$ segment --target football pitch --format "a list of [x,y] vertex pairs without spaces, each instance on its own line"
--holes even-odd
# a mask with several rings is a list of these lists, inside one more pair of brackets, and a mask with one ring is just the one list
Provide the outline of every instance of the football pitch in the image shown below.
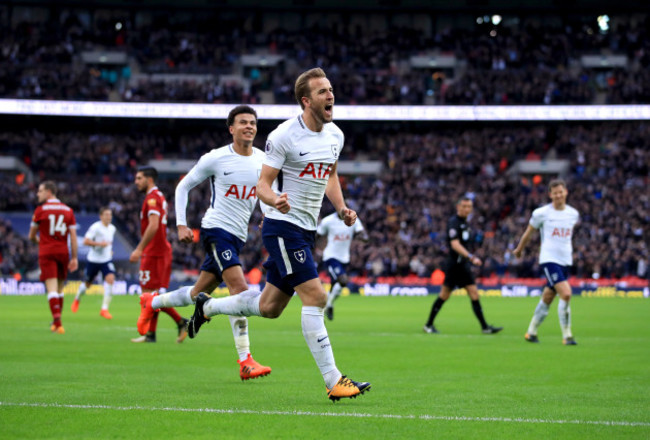
[[[572,298],[573,327],[578,347],[562,346],[555,303],[539,334],[541,344],[526,343],[523,337],[538,298],[482,298],[482,305],[489,323],[506,327],[501,334],[483,336],[466,297],[452,297],[435,320],[441,335],[424,334],[421,330],[434,297],[342,297],[336,303],[335,320],[327,324],[338,367],[354,380],[372,382],[372,390],[359,398],[332,403],[327,399],[324,384],[300,331],[300,302],[296,297],[278,320],[249,319],[252,354],[259,362],[274,368],[270,377],[240,382],[232,334],[226,317],[216,317],[202,328],[197,338],[176,345],[176,326],[161,313],[156,344],[134,344],[128,339],[137,336],[135,325],[139,311],[137,296],[113,298],[111,322],[99,317],[101,296],[84,296],[78,314],[70,313],[71,296],[66,296],[63,317],[65,335],[49,333],[50,315],[45,296],[25,297],[0,296],[0,439],[110,439],[196,439],[200,438],[233,439],[384,439],[511,439],[546,438],[615,439],[650,439],[650,299],[599,298]],[[194,308],[179,308],[182,316],[189,316]]]

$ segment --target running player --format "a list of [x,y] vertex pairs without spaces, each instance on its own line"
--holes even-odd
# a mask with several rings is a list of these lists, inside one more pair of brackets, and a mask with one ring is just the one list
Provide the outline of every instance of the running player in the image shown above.
[[[142,310],[137,326],[142,335],[146,331],[154,310],[163,307],[192,305],[200,292],[211,292],[224,281],[232,296],[249,289],[239,259],[239,253],[247,238],[249,220],[257,203],[256,186],[265,153],[252,146],[257,130],[257,114],[251,106],[241,105],[231,110],[226,122],[233,139],[231,144],[213,150],[203,156],[177,186],[175,194],[176,215],[179,241],[186,243],[193,243],[193,231],[187,227],[186,213],[189,190],[209,178],[212,192],[211,203],[202,220],[201,237],[206,256],[197,281],[194,286],[185,286],[165,294],[146,293],[141,296]],[[251,357],[247,317],[229,316],[239,360],[241,380],[246,380],[270,374],[271,368],[259,364]]]
[[369,390],[371,386],[369,382],[356,382],[341,374],[335,363],[330,340],[324,324],[324,311],[327,295],[318,277],[312,254],[318,217],[324,194],[328,196],[339,216],[350,226],[356,222],[357,214],[345,205],[336,169],[339,155],[344,144],[344,134],[332,121],[334,99],[333,88],[322,69],[314,68],[300,75],[296,81],[295,94],[303,110],[302,114],[281,124],[269,135],[266,145],[266,155],[257,187],[257,195],[266,207],[262,235],[269,257],[264,266],[267,270],[267,281],[263,292],[248,290],[230,297],[214,299],[202,293],[197,297],[195,311],[190,322],[190,337],[196,336],[201,325],[215,314],[277,318],[287,306],[295,291],[303,304],[301,318],[302,332],[325,382],[327,395],[332,401],[355,397]]
[[100,316],[108,319],[112,319],[109,309],[112,296],[112,291],[115,280],[115,267],[112,261],[113,252],[112,247],[116,229],[112,223],[112,212],[110,208],[106,207],[101,207],[99,213],[100,220],[92,224],[84,236],[83,244],[90,247],[87,257],[87,263],[85,271],[85,280],[79,286],[78,291],[71,307],[72,312],[77,313],[79,306],[81,297],[91,285],[96,276],[101,271],[104,283],[104,293]]
[[572,249],[572,242],[573,230],[579,219],[579,214],[577,210],[566,203],[568,194],[566,183],[560,179],[554,179],[549,184],[549,196],[552,202],[533,211],[529,224],[518,245],[513,252],[517,258],[521,257],[535,229],[540,229],[541,243],[539,262],[547,281],[542,297],[535,310],[527,332],[524,338],[529,342],[538,343],[537,330],[548,314],[549,307],[556,295],[560,296],[558,307],[558,314],[564,345],[577,345],[571,330],[571,309],[569,305],[572,293],[568,280],[569,274],[569,267],[573,264]]
[[352,226],[347,226],[337,213],[332,213],[321,220],[316,233],[327,238],[327,244],[324,250],[322,259],[326,267],[331,280],[331,286],[324,313],[329,320],[333,320],[334,314],[334,302],[340,294],[342,289],[347,285],[348,281],[347,267],[350,261],[350,249],[353,239],[359,237],[363,242],[368,242],[368,236],[359,218]]

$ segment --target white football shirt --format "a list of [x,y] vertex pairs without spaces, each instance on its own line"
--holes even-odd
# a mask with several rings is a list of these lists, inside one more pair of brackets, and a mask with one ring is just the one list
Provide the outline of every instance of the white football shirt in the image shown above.
[[272,206],[265,206],[264,210],[266,217],[289,222],[307,230],[315,231],[327,183],[331,172],[338,159],[344,144],[344,133],[333,123],[324,124],[322,131],[314,132],[309,129],[300,116],[281,123],[268,137],[264,164],[281,170],[273,186],[277,194],[287,193],[291,211],[284,215]]
[[333,213],[322,219],[317,229],[319,235],[327,236],[327,244],[323,252],[323,261],[331,259],[335,259],[345,264],[349,263],[350,259],[350,247],[355,234],[362,232],[364,228],[361,221],[358,218],[352,226],[347,226],[344,221],[340,219],[337,213]]
[[533,211],[531,219],[529,223],[533,228],[540,229],[541,245],[539,263],[554,263],[565,266],[572,266],[572,240],[573,230],[579,219],[579,214],[577,210],[567,204],[563,210],[556,210],[552,204],[548,204]]
[[232,144],[205,153],[178,185],[175,192],[175,205],[177,224],[187,226],[186,211],[189,191],[206,179],[210,179],[211,195],[210,206],[202,218],[201,225],[205,229],[220,228],[229,232],[245,242],[248,236],[248,225],[257,201],[257,193],[256,186],[259,178],[264,157],[264,153],[256,148],[252,148],[253,152],[250,156],[243,156],[235,152]]
[[101,221],[97,221],[90,226],[84,237],[97,242],[107,241],[109,245],[104,247],[100,246],[89,246],[89,251],[87,255],[87,261],[95,263],[105,263],[111,261],[113,253],[112,249],[112,245],[116,231],[116,227],[112,224],[105,226]]

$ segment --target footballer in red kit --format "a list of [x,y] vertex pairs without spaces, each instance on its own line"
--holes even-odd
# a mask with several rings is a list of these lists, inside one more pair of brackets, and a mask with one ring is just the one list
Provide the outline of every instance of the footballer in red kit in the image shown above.
[[[38,200],[41,205],[37,207],[34,213],[29,234],[29,240],[39,244],[39,265],[41,272],[40,279],[45,284],[53,320],[50,331],[61,334],[65,332],[61,322],[61,314],[63,303],[63,288],[68,272],[78,270],[78,247],[76,230],[77,226],[73,210],[56,198],[57,188],[53,181],[45,181],[39,185],[37,195]],[[68,237],[70,237],[70,251],[68,247]]]
[[167,229],[168,205],[163,194],[157,187],[153,187],[148,192],[143,203],[140,215],[141,234],[143,237],[149,226],[151,215],[156,216],[152,221],[158,220],[160,224],[150,242],[147,244],[142,252],[139,277],[141,286],[143,291],[151,291],[169,287],[171,272],[172,249],[167,237]]
[[[137,190],[146,194],[140,213],[141,229],[141,240],[131,254],[129,260],[134,263],[140,261],[139,281],[143,292],[150,292],[158,290],[166,290],[169,286],[171,274],[172,252],[171,246],[167,238],[167,227],[168,205],[163,193],[155,186],[158,175],[156,168],[144,166],[138,169],[135,179]],[[173,307],[159,309],[173,318],[178,327],[178,343],[182,342],[187,335],[187,320],[181,317]],[[149,324],[149,329],[146,334],[131,340],[135,342],[155,342],[158,313],[155,313]]]

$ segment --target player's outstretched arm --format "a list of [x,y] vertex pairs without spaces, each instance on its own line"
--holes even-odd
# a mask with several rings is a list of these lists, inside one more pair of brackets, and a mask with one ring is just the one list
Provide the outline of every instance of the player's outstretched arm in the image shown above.
[[517,246],[514,250],[513,253],[517,259],[521,257],[525,248],[529,242],[533,233],[536,229],[530,225],[528,225]]

